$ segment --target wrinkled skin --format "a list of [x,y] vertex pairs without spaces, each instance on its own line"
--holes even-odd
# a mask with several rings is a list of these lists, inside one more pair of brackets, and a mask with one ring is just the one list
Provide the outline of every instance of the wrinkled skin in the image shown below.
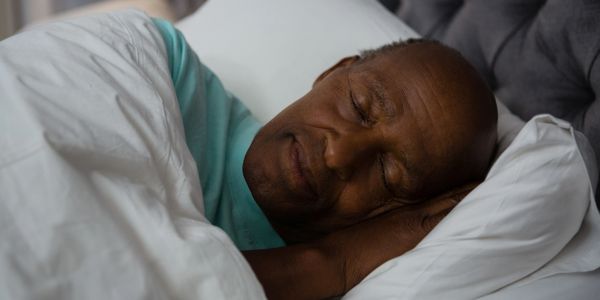
[[422,43],[387,52],[365,60],[354,57],[347,57],[323,73],[315,82],[311,91],[288,107],[263,127],[254,139],[244,161],[244,175],[255,199],[279,234],[289,243],[309,241],[392,210],[420,203],[466,183],[482,179],[490,163],[496,139],[496,109],[493,96],[471,66],[453,51],[436,44]]

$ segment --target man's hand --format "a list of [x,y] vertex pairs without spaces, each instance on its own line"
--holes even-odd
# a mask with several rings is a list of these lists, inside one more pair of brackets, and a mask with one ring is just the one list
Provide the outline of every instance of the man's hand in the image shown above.
[[320,299],[344,294],[357,284],[373,270],[388,260],[401,255],[415,247],[455,206],[465,196],[477,185],[470,184],[420,204],[401,207],[334,233],[312,243],[295,245],[274,249],[247,251],[243,253],[262,284],[269,299]]
[[344,276],[343,294],[352,288],[377,267],[387,261],[403,254],[412,249],[477,185],[469,184],[417,205],[401,207],[369,220],[355,225],[345,230],[331,235],[323,240],[327,248],[338,248],[337,252],[341,255],[338,259],[342,259],[342,272]]

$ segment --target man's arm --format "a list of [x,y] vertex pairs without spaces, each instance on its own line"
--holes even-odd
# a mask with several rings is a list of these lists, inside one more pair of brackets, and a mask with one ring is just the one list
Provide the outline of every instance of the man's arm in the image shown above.
[[243,254],[249,262],[266,292],[269,299],[320,299],[344,294],[358,283],[377,267],[388,260],[403,254],[416,246],[439,222],[474,186],[470,185],[415,207],[405,207],[391,211],[377,217],[336,232],[314,242],[273,249],[247,251]]
[[317,243],[293,245],[286,247],[262,250],[243,251],[243,253],[263,286],[268,299],[318,299],[331,297],[345,293],[343,270],[343,262],[339,253],[331,252],[332,250]]

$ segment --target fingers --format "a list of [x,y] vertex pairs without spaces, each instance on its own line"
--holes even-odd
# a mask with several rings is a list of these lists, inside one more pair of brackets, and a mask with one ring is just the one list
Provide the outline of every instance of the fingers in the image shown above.
[[480,183],[476,182],[477,183],[470,183],[449,191],[430,200],[424,203],[424,210],[426,214],[431,215],[437,215],[441,213],[446,212],[446,214],[453,208]]
[[445,217],[446,217],[451,210],[480,183],[470,183],[450,191],[439,196],[425,203],[424,209],[424,213],[421,220],[421,229],[428,233]]
[[450,207],[439,211],[435,214],[428,214],[423,216],[421,220],[421,229],[428,233],[445,217],[446,217],[449,212],[455,207],[453,206]]
[[423,209],[425,215],[430,216],[437,215],[446,211],[450,212],[449,211],[457,205],[462,198],[457,197],[453,195],[449,195],[451,196],[440,197],[427,201]]

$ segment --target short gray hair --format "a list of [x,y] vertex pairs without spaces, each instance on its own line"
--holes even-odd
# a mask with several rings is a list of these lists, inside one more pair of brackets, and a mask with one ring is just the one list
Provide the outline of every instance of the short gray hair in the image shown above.
[[452,48],[445,45],[437,40],[417,38],[412,38],[405,40],[400,40],[372,49],[363,50],[359,52],[360,61],[367,61],[377,56],[414,45],[421,44],[432,44],[440,46],[447,48],[451,50],[457,54],[462,57],[462,55],[456,50]]

